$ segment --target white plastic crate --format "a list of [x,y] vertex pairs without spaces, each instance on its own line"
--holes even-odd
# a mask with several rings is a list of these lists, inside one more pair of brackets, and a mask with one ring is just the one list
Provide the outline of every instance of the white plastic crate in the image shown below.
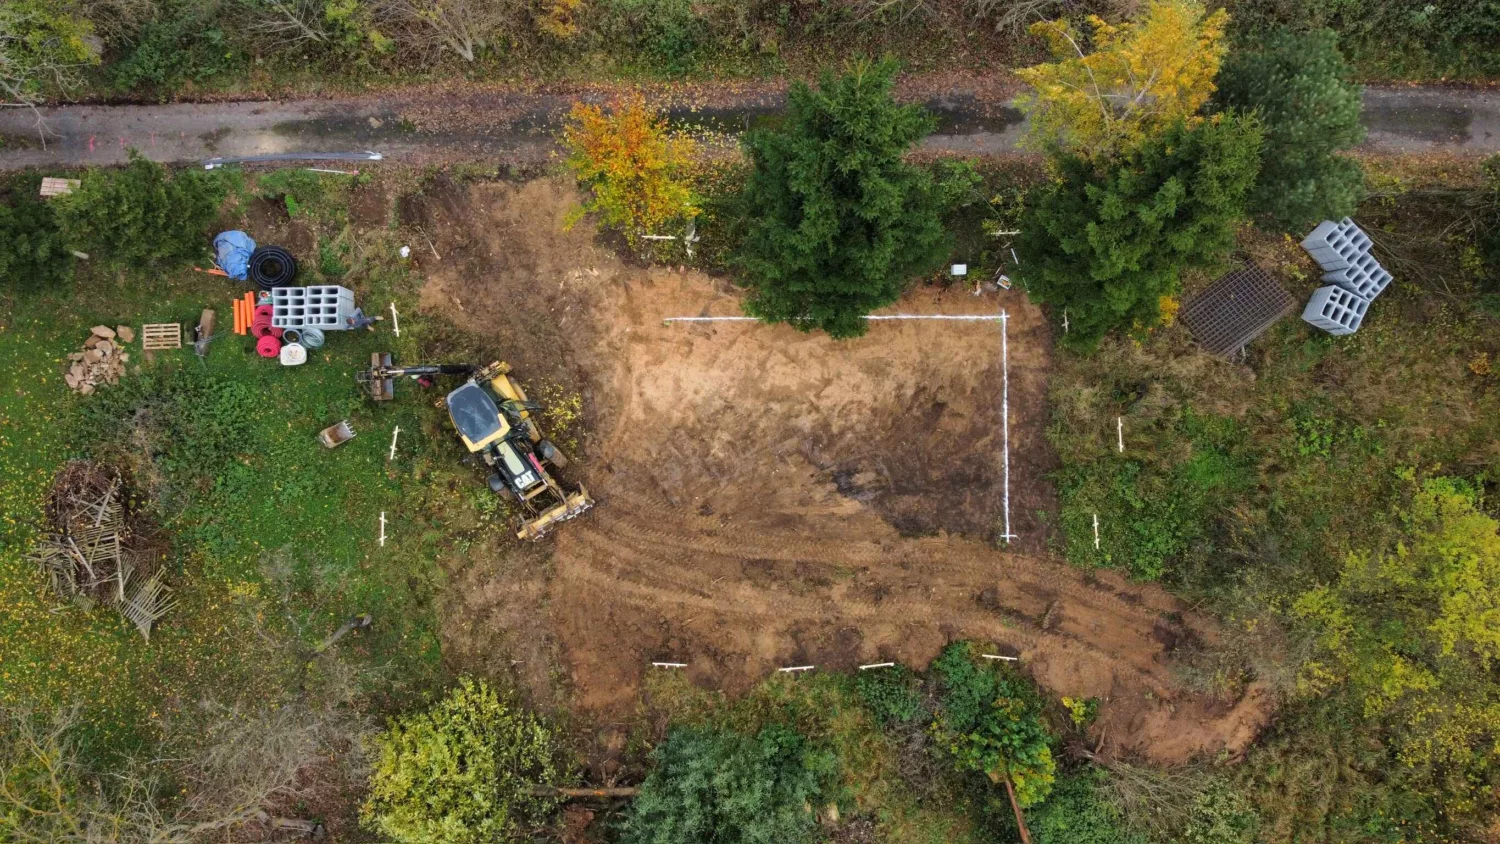
[[1302,315],[1303,320],[1336,336],[1350,335],[1358,331],[1370,302],[1338,286],[1332,285],[1316,289]]

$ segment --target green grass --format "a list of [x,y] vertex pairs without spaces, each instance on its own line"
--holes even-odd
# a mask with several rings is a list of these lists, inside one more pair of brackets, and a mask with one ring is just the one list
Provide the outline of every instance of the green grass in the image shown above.
[[[395,401],[379,405],[364,399],[354,377],[376,351],[392,351],[398,361],[414,362],[454,345],[451,329],[417,314],[416,283],[394,259],[361,259],[352,283],[365,307],[378,311],[394,300],[403,313],[401,339],[388,331],[333,332],[303,367],[284,367],[256,355],[248,339],[230,334],[231,300],[244,285],[180,269],[117,277],[96,267],[67,291],[14,296],[0,307],[0,503],[0,704],[38,709],[80,704],[93,748],[103,753],[153,739],[165,719],[207,696],[274,699],[300,676],[299,648],[272,644],[286,638],[310,648],[354,614],[369,613],[375,624],[339,645],[379,678],[363,690],[375,711],[396,709],[432,692],[442,677],[435,600],[443,580],[435,560],[456,529],[478,536],[498,528],[502,514],[452,437],[444,414],[432,405],[443,385],[428,391],[402,381]],[[109,608],[86,611],[54,597],[25,556],[42,524],[42,504],[53,475],[65,460],[90,456],[127,467],[169,543],[166,578],[181,602],[161,621],[148,644]],[[221,336],[201,363],[188,348],[145,359],[136,341],[126,377],[86,398],[67,389],[61,377],[66,354],[79,349],[91,326],[178,321],[190,329],[205,306],[217,309]],[[334,451],[314,439],[320,428],[348,418],[358,436]],[[361,233],[361,255],[395,255],[390,234]],[[351,238],[335,200],[329,217],[337,239]],[[388,460],[392,429],[401,426],[397,457]],[[387,515],[387,543],[378,544],[380,513]]]

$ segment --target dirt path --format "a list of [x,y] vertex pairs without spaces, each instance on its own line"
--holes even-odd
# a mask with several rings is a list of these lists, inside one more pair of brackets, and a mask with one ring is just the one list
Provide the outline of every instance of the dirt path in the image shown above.
[[[1181,642],[1214,641],[1214,626],[1159,589],[1128,584],[1110,575],[1093,579],[1048,557],[1040,512],[1057,506],[1045,479],[1051,459],[1042,438],[1050,344],[1042,317],[1017,294],[974,296],[962,289],[919,289],[897,307],[915,313],[1010,312],[1011,496],[1017,544],[993,546],[1004,497],[1000,337],[995,323],[881,322],[864,338],[842,343],[780,327],[744,323],[664,324],[666,316],[738,313],[734,292],[698,273],[628,268],[595,244],[587,226],[560,232],[574,192],[558,182],[534,181],[520,185],[435,186],[403,211],[406,221],[440,233],[441,261],[426,261],[425,305],[492,334],[524,380],[572,387],[583,393],[591,434],[577,473],[599,500],[598,508],[557,533],[542,600],[530,585],[504,591],[546,607],[546,627],[560,642],[576,708],[601,723],[629,714],[650,661],[683,662],[695,682],[738,691],[786,665],[849,670],[859,663],[889,660],[924,666],[947,642],[960,638],[986,639],[1020,660],[1052,693],[1099,697],[1110,742],[1166,762],[1246,746],[1269,715],[1269,702],[1255,689],[1237,702],[1217,702],[1183,689],[1173,666]],[[466,610],[495,618],[515,615],[473,605]]]
[[[576,99],[602,99],[615,89],[561,88],[522,91],[489,87],[420,89],[349,99],[134,106],[70,106],[42,110],[51,136],[44,150],[37,141],[34,115],[23,109],[0,109],[0,169],[122,163],[130,146],[159,161],[186,162],[216,157],[319,151],[379,151],[392,160],[419,163],[496,159],[518,163],[546,162],[555,150],[553,139],[563,115]],[[1370,131],[1367,150],[1392,152],[1443,150],[1479,153],[1500,151],[1500,93],[1467,88],[1369,88],[1365,95],[1365,119]],[[906,100],[924,103],[937,114],[941,128],[924,143],[927,149],[970,154],[1013,153],[1026,128],[1012,101],[1018,87],[1009,76],[943,75],[904,78],[899,91]],[[782,109],[785,85],[772,82],[651,90],[678,124],[719,134],[736,132]]]

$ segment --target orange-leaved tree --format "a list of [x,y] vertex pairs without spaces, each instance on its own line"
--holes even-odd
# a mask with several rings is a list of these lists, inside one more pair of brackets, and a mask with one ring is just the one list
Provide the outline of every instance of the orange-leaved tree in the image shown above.
[[1096,16],[1089,16],[1087,36],[1065,20],[1036,22],[1029,30],[1045,39],[1056,60],[1020,70],[1020,77],[1035,89],[1022,100],[1032,122],[1032,144],[1045,147],[1056,144],[1084,157],[1099,157],[1128,148],[1184,120],[1191,121],[1215,90],[1214,80],[1227,47],[1224,35],[1229,16],[1222,9],[1208,15],[1198,0],[1153,0],[1137,20],[1113,26]]
[[673,221],[690,219],[698,213],[687,172],[695,148],[690,138],[670,136],[663,115],[638,95],[618,100],[607,109],[591,104],[575,103],[563,139],[569,153],[567,165],[592,192],[583,210],[598,214],[603,224],[621,228],[633,244],[641,234],[656,233]]

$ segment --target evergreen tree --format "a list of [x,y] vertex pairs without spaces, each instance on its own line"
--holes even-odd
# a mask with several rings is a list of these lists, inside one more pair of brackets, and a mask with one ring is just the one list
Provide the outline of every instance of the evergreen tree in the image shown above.
[[131,149],[129,163],[123,168],[112,170],[89,170],[78,190],[54,200],[59,223],[69,245],[112,263],[148,263],[186,259],[208,254],[208,233],[229,190],[219,172],[185,171],[172,176],[162,165],[147,160]]
[[865,331],[864,314],[896,301],[911,278],[939,267],[950,244],[941,221],[942,194],[928,173],[903,161],[903,154],[935,128],[935,122],[921,107],[897,105],[890,95],[896,64],[888,60],[877,63],[854,62],[840,78],[824,72],[818,91],[799,83],[790,90],[786,123],[779,130],[750,132],[743,143],[754,167],[744,193],[747,233],[736,260],[752,290],[746,311],[766,321],[787,322],[802,330],[821,329],[836,337],[857,336]]
[[709,728],[677,728],[651,753],[655,766],[642,784],[640,794],[630,810],[623,840],[630,844],[698,844],[705,841],[726,844],[794,844],[813,841],[817,826],[811,809],[831,786],[838,764],[832,754],[812,748],[804,738],[786,726],[772,724],[753,736]]
[[1217,101],[1222,108],[1259,112],[1264,125],[1265,137],[1262,172],[1249,202],[1254,213],[1268,213],[1289,230],[1300,232],[1325,219],[1337,219],[1351,214],[1363,193],[1363,175],[1359,163],[1336,153],[1359,144],[1366,135],[1361,119],[1361,87],[1348,81],[1349,69],[1338,49],[1336,34],[1327,29],[1304,33],[1281,30],[1263,39],[1259,48],[1233,52],[1225,61],[1219,75]]
[[1069,324],[1063,342],[1088,349],[1114,327],[1153,326],[1159,319],[1160,298],[1177,293],[1183,268],[1213,264],[1232,248],[1234,223],[1239,219],[1257,172],[1262,131],[1255,117],[1232,114],[1219,114],[1191,128],[1182,123],[1116,158],[1095,163],[1067,153],[1057,160],[1061,178],[1042,191],[1026,212],[1018,245],[1022,272],[1033,299],[1052,306],[1059,321],[1065,313]]
[[73,258],[64,246],[51,204],[37,197],[40,176],[15,179],[9,194],[0,194],[0,288],[33,290],[62,285],[71,277]]

